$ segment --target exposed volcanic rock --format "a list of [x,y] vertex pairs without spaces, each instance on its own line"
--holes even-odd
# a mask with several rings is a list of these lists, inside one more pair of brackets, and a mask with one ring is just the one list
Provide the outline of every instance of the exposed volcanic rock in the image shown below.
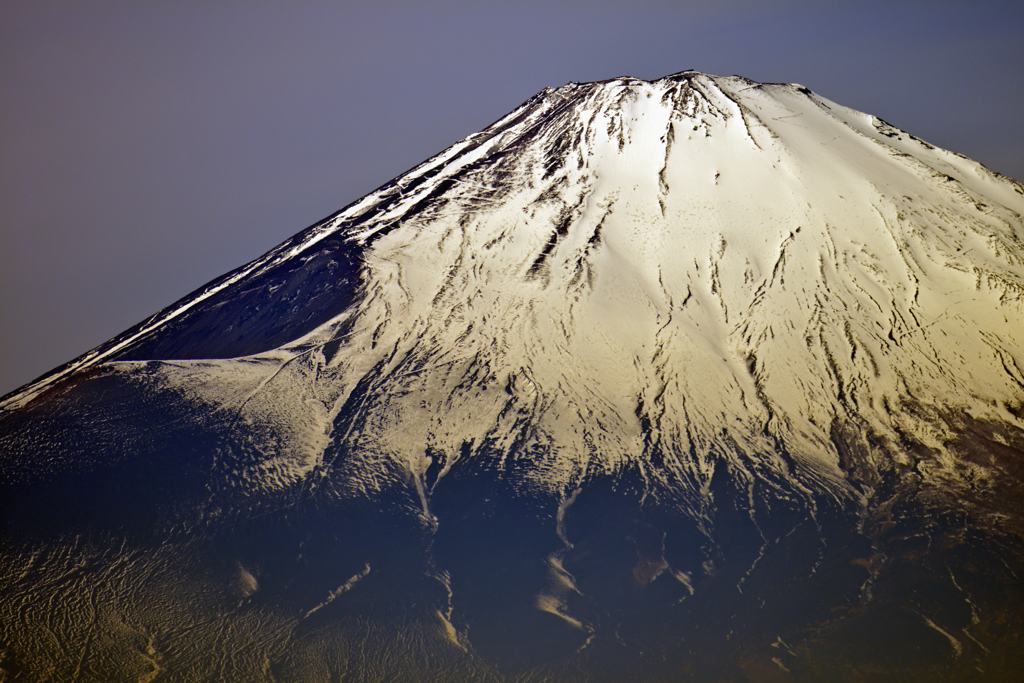
[[684,72],[655,82],[623,79],[546,90],[492,125],[88,354],[8,396],[1,405],[0,669],[18,680],[210,680],[734,680],[999,679],[1024,667],[1024,225],[1023,186],[874,118],[827,101],[804,88]]

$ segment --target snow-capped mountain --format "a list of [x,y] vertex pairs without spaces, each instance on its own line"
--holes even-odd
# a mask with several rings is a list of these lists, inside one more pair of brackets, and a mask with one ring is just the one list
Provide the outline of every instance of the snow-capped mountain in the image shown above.
[[100,670],[106,680],[161,679],[544,680],[703,679],[741,680],[1002,675],[1023,663],[1020,572],[1024,569],[1024,186],[874,118],[823,99],[802,87],[685,72],[653,82],[625,78],[542,91],[515,111],[256,260],[195,292],[112,341],[8,396],[0,406],[4,518],[0,665],[30,681]]

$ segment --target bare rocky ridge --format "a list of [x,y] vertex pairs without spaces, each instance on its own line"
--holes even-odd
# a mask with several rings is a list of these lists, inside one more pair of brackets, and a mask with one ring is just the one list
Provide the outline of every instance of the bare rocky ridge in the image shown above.
[[195,680],[625,680],[815,680],[1008,679],[1021,665],[1024,477],[1024,188],[1018,183],[800,87],[683,72],[652,83],[626,78],[543,91],[501,120],[97,349],[5,398],[0,406],[4,539],[0,544],[0,665],[13,679]]

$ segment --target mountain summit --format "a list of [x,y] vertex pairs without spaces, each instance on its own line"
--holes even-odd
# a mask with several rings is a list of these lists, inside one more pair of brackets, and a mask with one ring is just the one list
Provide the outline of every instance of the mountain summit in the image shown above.
[[852,680],[1005,676],[1024,665],[1024,507],[1024,186],[797,85],[766,84],[687,71],[653,82],[625,78],[545,90],[499,121],[89,353],[6,397],[1,405],[0,667],[21,680],[70,679],[90,671],[103,680],[567,680]]

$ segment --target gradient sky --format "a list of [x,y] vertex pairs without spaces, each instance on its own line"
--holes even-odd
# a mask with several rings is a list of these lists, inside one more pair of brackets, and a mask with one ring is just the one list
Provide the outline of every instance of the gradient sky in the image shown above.
[[1024,3],[1017,1],[761,2],[755,0],[592,2],[337,2],[113,1],[7,2],[0,5],[0,396],[94,347],[224,272],[229,271],[501,116],[544,87],[627,75],[652,79],[689,68],[769,82],[797,82],[836,102],[876,115],[938,146],[965,154],[1006,175],[1024,180]]

